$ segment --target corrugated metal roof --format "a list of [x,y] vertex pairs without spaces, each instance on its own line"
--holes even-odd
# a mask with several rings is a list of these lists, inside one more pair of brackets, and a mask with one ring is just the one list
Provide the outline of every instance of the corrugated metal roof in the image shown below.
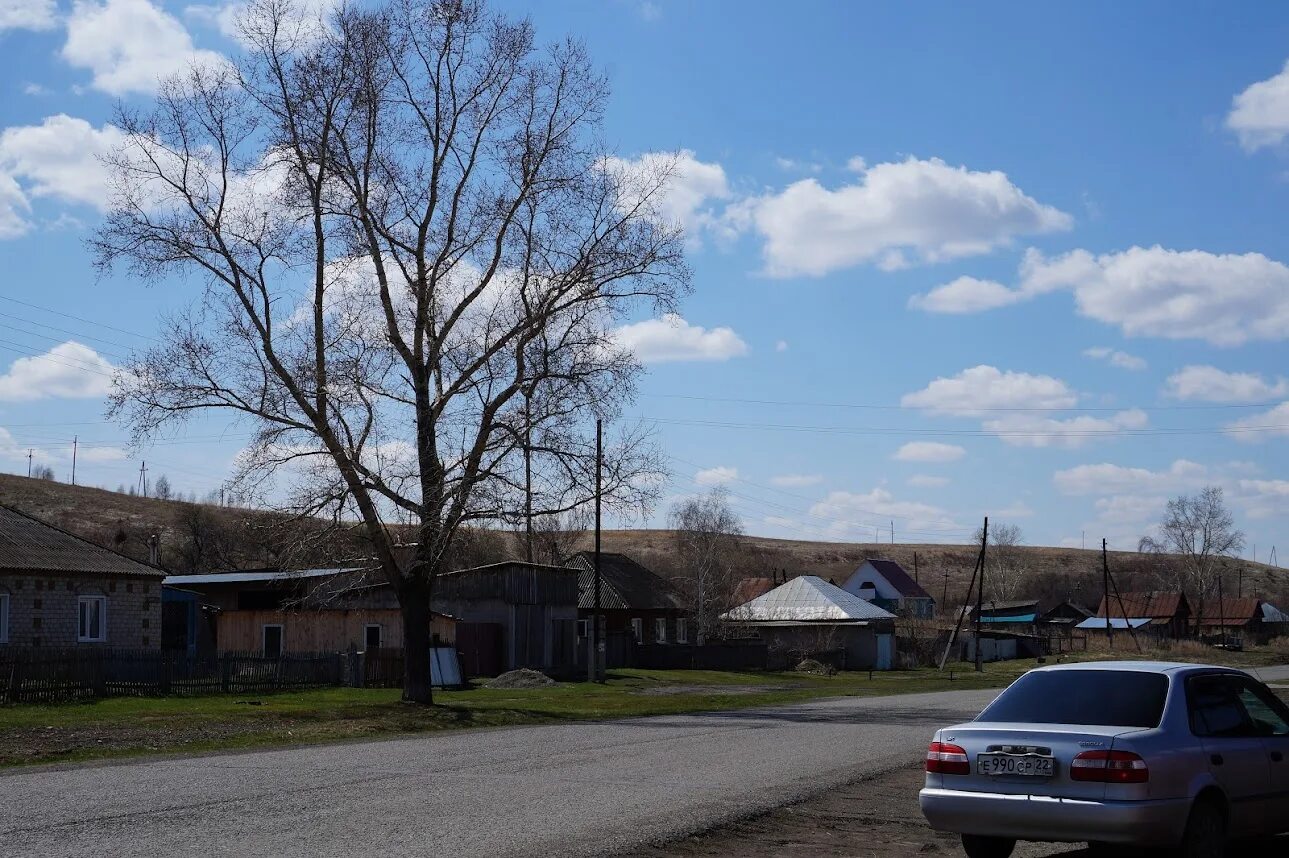
[[1289,615],[1269,603],[1263,602],[1261,607],[1263,622],[1268,623],[1289,623]]
[[994,615],[982,615],[981,620],[982,624],[997,623],[1032,623],[1036,621],[1037,613],[1021,614],[1000,616]]
[[[1108,622],[1111,629],[1125,630],[1130,627],[1134,629],[1141,628],[1151,623],[1151,617],[1143,618],[1111,618]],[[1103,630],[1107,628],[1107,620],[1103,617],[1091,617],[1078,624],[1075,628],[1093,630]]]
[[1097,609],[1096,616],[1101,617],[1110,616],[1149,617],[1159,619],[1173,619],[1183,607],[1190,608],[1183,595],[1177,592],[1154,591],[1150,592],[1123,592],[1121,598],[1111,595],[1109,602],[1109,611],[1106,610],[1107,600],[1103,597]]
[[[627,555],[611,552],[601,552],[600,572],[601,582],[601,608],[615,610],[640,609],[656,610],[675,610],[681,607],[675,591],[669,583]],[[591,609],[595,607],[595,595],[594,552],[579,552],[567,560],[568,564],[579,570],[579,609]]]
[[726,613],[724,619],[740,622],[794,621],[799,622],[877,620],[894,619],[894,615],[816,576],[799,576],[755,599]]
[[305,578],[333,577],[340,574],[361,571],[357,566],[352,568],[330,568],[293,571],[273,570],[266,570],[167,576],[162,583],[168,586],[182,586],[220,584],[253,583],[281,581],[285,582]]
[[161,578],[165,574],[163,570],[98,545],[10,507],[0,505],[0,572],[42,572]]

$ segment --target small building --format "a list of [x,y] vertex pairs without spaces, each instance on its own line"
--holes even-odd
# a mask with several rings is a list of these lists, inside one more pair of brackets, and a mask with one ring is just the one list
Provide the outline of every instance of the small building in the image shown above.
[[466,676],[491,675],[518,668],[531,668],[555,675],[571,675],[575,673],[580,569],[507,561],[473,568],[443,573],[435,579],[432,595],[433,610],[458,618],[457,647],[462,656],[462,668]]
[[[272,658],[285,653],[343,652],[348,650],[399,649],[403,644],[403,619],[394,593],[387,581],[368,568],[330,568],[293,571],[259,569],[220,573],[174,576],[165,579],[167,643],[201,655],[211,646],[218,655],[230,652],[260,652]],[[431,614],[431,638],[439,644],[455,645],[455,618],[441,614]]]
[[[982,629],[987,628],[997,630],[1033,633],[1038,617],[1038,600],[1010,600],[1006,601],[986,601],[981,604],[980,619]],[[955,609],[953,616],[955,620],[961,615],[965,624],[974,626],[976,604],[970,604]]]
[[1184,593],[1164,591],[1144,591],[1140,592],[1126,592],[1117,596],[1112,593],[1108,599],[1103,597],[1094,616],[1099,618],[1144,619],[1150,620],[1144,627],[1153,636],[1163,639],[1182,639],[1189,636],[1192,613]]
[[759,597],[722,615],[722,620],[755,630],[772,651],[786,658],[783,664],[805,657],[834,657],[844,669],[891,669],[895,663],[894,614],[816,576],[805,575],[794,578]]
[[935,615],[935,600],[895,561],[883,558],[869,558],[841,585],[845,591],[890,612],[916,618],[929,619]]
[[0,505],[0,647],[107,647],[123,649],[158,649],[161,644],[161,584],[165,571],[93,543],[11,507]]
[[1065,600],[1041,612],[1037,619],[1037,624],[1041,630],[1049,634],[1055,634],[1070,635],[1078,624],[1093,616],[1093,612],[1080,604],[1071,601]]
[[[603,625],[608,633],[627,632],[636,643],[683,644],[692,642],[689,617],[675,588],[668,582],[625,554],[608,552],[600,552],[600,602]],[[595,614],[595,575],[594,552],[584,551],[573,555],[565,564],[579,571],[579,637],[586,637],[586,622]]]
[[744,604],[772,590],[777,583],[774,577],[752,576],[743,578],[735,585],[733,596],[733,602],[737,605]]
[[1284,633],[1286,618],[1277,608],[1256,598],[1250,597],[1226,597],[1220,600],[1215,599],[1205,603],[1202,616],[1199,620],[1201,636],[1207,638],[1213,636],[1238,636],[1245,643],[1264,644],[1272,638]]

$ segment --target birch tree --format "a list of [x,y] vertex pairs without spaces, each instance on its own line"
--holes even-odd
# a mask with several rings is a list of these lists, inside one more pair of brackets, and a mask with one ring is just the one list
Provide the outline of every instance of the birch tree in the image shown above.
[[736,584],[732,562],[738,538],[743,532],[741,521],[728,502],[728,495],[723,487],[717,486],[702,495],[688,498],[672,506],[671,522],[675,535],[678,559],[681,565],[683,589],[689,596],[696,623],[696,641],[700,646],[717,629],[720,614],[733,607],[731,600]]
[[[671,165],[628,170],[600,143],[599,127],[609,88],[577,41],[538,46],[530,22],[498,16],[473,0],[397,0],[365,9],[345,6],[321,19],[289,0],[253,0],[239,22],[243,53],[226,64],[200,66],[165,82],[149,110],[119,112],[125,143],[109,159],[115,178],[110,210],[92,242],[101,268],[124,267],[145,281],[194,289],[191,308],[166,322],[159,344],[124,365],[109,407],[142,440],[194,414],[221,413],[242,420],[253,433],[234,480],[240,492],[261,492],[299,515],[357,524],[401,605],[405,645],[404,699],[429,704],[429,617],[434,578],[446,566],[456,533],[469,523],[513,520],[525,511],[524,447],[533,451],[535,513],[558,514],[586,503],[594,484],[594,419],[618,417],[640,366],[611,333],[630,312],[667,312],[689,286],[680,229],[657,215]],[[647,504],[656,486],[657,459],[643,430],[627,428],[606,443],[604,494],[609,506]],[[411,526],[415,545],[400,549],[391,524]]]

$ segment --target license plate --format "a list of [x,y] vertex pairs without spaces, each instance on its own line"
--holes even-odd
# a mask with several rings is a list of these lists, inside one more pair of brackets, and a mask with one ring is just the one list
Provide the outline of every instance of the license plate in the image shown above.
[[977,758],[977,773],[984,775],[1010,775],[1040,777],[1051,777],[1054,773],[1054,758],[1050,756],[1005,754],[979,754]]

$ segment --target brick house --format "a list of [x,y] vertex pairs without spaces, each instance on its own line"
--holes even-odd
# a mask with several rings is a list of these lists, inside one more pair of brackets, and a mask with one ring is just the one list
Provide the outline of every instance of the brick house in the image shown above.
[[12,508],[0,504],[0,647],[63,647],[99,646],[126,649],[159,649],[161,642],[161,592],[162,570],[97,545]]

